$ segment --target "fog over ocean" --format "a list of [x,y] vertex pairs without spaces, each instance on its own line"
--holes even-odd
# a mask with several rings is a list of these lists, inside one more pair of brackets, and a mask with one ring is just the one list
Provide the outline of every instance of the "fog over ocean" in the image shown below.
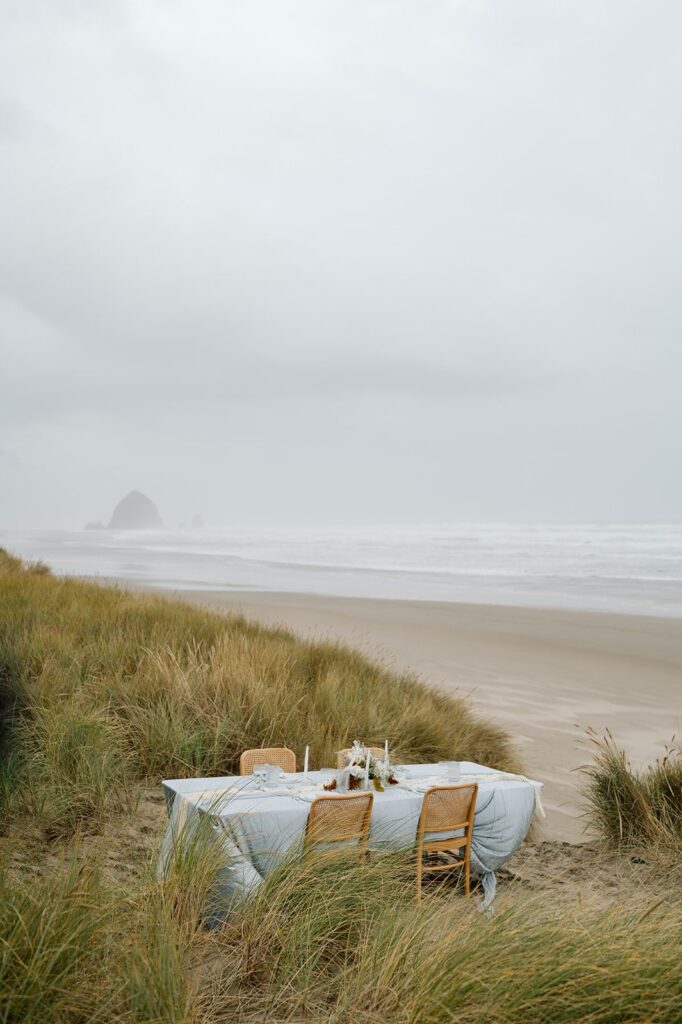
[[0,544],[17,554],[46,561],[56,574],[109,577],[171,590],[249,590],[319,594],[337,596],[575,608],[682,617],[682,524],[542,525],[462,524],[299,527],[295,528],[237,527],[216,531],[0,531]]

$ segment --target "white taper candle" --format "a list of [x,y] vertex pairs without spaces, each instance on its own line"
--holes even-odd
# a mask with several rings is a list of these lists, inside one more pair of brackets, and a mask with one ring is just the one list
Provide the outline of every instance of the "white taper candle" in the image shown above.
[[388,766],[389,760],[389,746],[387,738],[385,742],[384,763],[387,769]]
[[309,747],[307,744],[305,748],[304,761],[304,773],[308,774],[309,764]]

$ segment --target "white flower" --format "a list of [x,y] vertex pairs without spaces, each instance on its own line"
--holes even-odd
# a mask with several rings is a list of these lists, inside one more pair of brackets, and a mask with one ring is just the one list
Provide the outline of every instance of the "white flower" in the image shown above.
[[359,766],[363,767],[364,771],[365,755],[365,746],[355,739],[351,748],[345,755],[345,763],[346,767]]

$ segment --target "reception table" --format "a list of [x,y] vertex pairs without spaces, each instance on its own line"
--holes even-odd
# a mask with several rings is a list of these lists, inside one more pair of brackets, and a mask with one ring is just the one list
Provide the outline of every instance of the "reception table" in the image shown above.
[[[186,843],[203,818],[219,838],[225,853],[225,864],[217,880],[222,904],[226,910],[232,902],[255,890],[262,880],[302,843],[312,800],[326,794],[322,785],[335,775],[330,770],[283,774],[272,784],[255,776],[167,780],[163,784],[170,819],[163,844],[159,872],[166,872],[178,843]],[[480,764],[461,761],[459,781],[479,783],[471,848],[471,874],[481,878],[486,907],[495,896],[495,872],[523,842],[535,812],[543,814],[540,794],[543,785],[523,776],[501,773]],[[378,850],[396,850],[413,848],[424,791],[431,785],[454,784],[445,764],[395,765],[393,769],[400,782],[374,794],[368,848]]]

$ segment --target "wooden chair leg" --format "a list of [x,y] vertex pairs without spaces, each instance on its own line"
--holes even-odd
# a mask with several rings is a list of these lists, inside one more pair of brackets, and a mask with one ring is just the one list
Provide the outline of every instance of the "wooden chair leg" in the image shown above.
[[470,847],[468,844],[465,848],[465,852],[464,875],[465,873],[464,882],[465,896],[470,896]]

